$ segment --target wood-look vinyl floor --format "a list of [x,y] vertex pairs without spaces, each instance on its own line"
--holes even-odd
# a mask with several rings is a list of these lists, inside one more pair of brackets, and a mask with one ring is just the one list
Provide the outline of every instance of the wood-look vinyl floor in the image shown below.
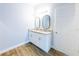
[[26,44],[11,50],[0,55],[1,56],[64,56],[64,54],[63,53],[57,52],[53,49],[50,50],[49,53],[47,53],[43,51],[34,45],[30,43],[31,44]]

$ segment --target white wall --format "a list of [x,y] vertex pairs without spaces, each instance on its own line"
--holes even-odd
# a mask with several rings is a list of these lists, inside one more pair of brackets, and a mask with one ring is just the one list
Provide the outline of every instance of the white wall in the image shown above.
[[33,24],[34,26],[33,21],[33,7],[29,6],[31,5],[26,4],[22,4],[18,3],[19,4],[0,4],[0,51],[2,51],[14,46],[18,45],[19,44],[24,43],[29,41],[28,38],[28,28],[33,28]]
[[56,9],[56,31],[58,32],[57,35],[54,31],[54,39],[53,42],[54,40],[53,45],[54,43],[53,48],[54,48],[62,52],[63,52],[68,55],[79,55],[79,4],[62,4],[58,5],[58,7]]

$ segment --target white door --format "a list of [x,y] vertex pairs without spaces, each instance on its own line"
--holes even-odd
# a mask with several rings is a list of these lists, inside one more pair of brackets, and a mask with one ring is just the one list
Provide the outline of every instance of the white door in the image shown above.
[[74,14],[74,5],[72,4],[62,4],[62,5],[57,7],[56,10],[56,26],[55,24],[56,28],[56,32],[54,32],[54,43],[53,41],[54,45],[53,44],[54,48],[58,49],[59,50],[64,50],[64,47],[65,49],[68,42],[68,40],[66,40],[64,35],[67,31],[68,33],[68,27],[69,29],[70,22],[72,22]]

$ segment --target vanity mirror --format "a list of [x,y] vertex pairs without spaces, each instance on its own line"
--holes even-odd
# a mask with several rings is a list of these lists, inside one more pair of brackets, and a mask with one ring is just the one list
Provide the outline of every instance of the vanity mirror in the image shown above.
[[46,30],[50,28],[50,16],[49,15],[45,15],[44,17],[43,15],[42,22],[42,26],[44,30]]
[[37,17],[35,19],[35,29],[39,29],[40,27],[40,19],[41,18]]

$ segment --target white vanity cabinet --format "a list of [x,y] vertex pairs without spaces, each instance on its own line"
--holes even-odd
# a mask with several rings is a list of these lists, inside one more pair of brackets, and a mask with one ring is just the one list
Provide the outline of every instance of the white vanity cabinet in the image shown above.
[[29,36],[30,42],[31,42],[41,49],[46,52],[48,52],[51,47],[51,33],[42,33],[33,31],[29,31]]

